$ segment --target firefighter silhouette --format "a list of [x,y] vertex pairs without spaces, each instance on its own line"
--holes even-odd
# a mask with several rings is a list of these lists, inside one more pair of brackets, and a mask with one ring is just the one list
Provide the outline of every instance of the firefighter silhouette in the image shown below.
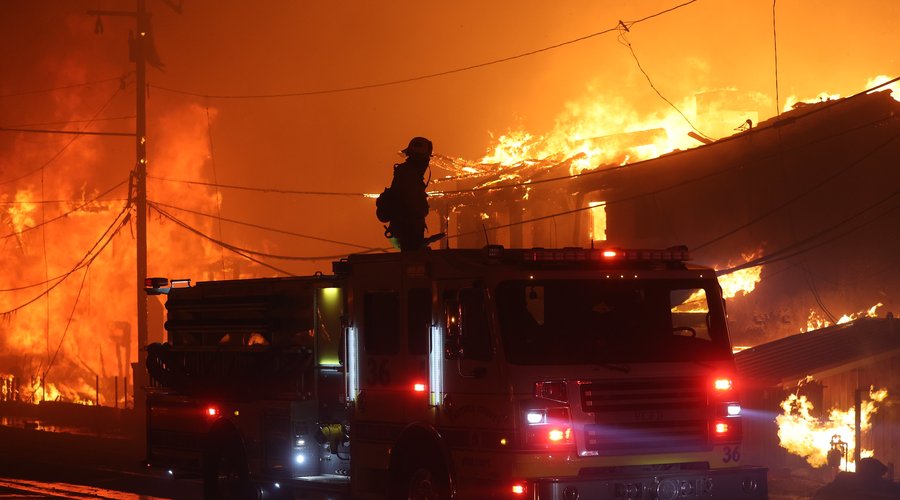
[[388,224],[385,228],[385,236],[402,251],[418,250],[443,237],[443,232],[425,239],[424,235],[426,228],[425,219],[429,210],[426,190],[428,183],[424,174],[428,170],[433,148],[431,141],[423,137],[414,137],[402,152],[407,157],[403,163],[394,165],[391,186],[385,189],[376,202],[376,214],[379,220]]

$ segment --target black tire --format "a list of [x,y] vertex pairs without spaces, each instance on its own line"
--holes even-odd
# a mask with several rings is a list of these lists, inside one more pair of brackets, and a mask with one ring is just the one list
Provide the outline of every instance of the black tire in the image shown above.
[[203,481],[204,499],[209,500],[255,500],[260,497],[259,492],[250,484],[247,464],[239,444],[229,439],[227,443],[209,450],[204,459],[204,474]]
[[450,478],[445,466],[432,458],[428,459],[418,457],[414,459],[405,461],[399,484],[395,485],[393,498],[405,500],[449,500],[451,496]]

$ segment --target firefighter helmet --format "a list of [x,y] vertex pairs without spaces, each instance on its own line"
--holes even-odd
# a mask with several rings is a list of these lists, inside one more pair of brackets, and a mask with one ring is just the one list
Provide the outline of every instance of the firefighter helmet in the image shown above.
[[410,140],[408,146],[401,151],[407,156],[420,156],[431,157],[433,146],[431,141],[423,137],[415,137]]

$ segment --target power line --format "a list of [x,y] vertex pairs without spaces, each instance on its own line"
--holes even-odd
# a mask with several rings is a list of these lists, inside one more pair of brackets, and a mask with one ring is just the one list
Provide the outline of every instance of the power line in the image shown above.
[[[293,273],[271,266],[251,256],[256,255],[263,257],[285,260],[304,261],[312,261],[331,260],[344,257],[347,254],[339,254],[323,256],[293,256],[269,254],[239,247],[222,241],[212,237],[193,227],[170,214],[161,208],[155,203],[150,203],[149,206],[161,215],[187,230],[217,245],[221,246],[246,258],[269,268],[288,275],[293,275]],[[359,253],[369,253],[377,251],[385,251],[389,249],[387,248],[369,250]]]
[[[207,122],[207,132],[209,143],[211,164],[213,173],[213,181],[217,183],[218,179],[216,165],[216,161],[212,131],[211,126],[211,120],[208,100],[205,107]],[[219,217],[218,222],[219,237],[224,238],[222,227],[221,213],[220,192],[218,188],[215,188],[215,194],[217,202],[216,205],[217,216]],[[223,273],[224,274],[226,266],[224,248],[220,248],[221,252]]]
[[285,230],[268,227],[247,222],[232,219],[188,209],[159,202],[151,201],[151,203],[158,206],[186,212],[216,220],[223,221],[254,228],[308,239],[357,248],[370,251],[374,251],[379,249],[356,244],[342,241],[318,237]]
[[724,270],[717,271],[717,274],[728,274],[749,268],[781,261],[810,251],[823,246],[874,223],[897,210],[900,209],[900,204],[888,209],[869,220],[855,225],[841,232],[833,234],[827,238],[813,245],[812,242],[834,231],[861,216],[877,208],[898,196],[900,192],[895,192],[837,223],[829,226],[822,230],[783,248],[752,260]]
[[[429,191],[430,196],[442,196],[483,191],[495,191],[525,187],[551,182],[576,179],[603,174],[626,168],[633,168],[644,163],[653,161],[659,158],[653,158],[623,165],[615,165],[576,174],[497,185],[484,186],[455,190],[437,190]],[[356,197],[375,199],[374,193],[298,190],[238,185],[170,178],[148,175],[149,178],[161,181],[256,192],[295,195]],[[794,121],[803,120],[832,106],[842,104],[898,81],[898,77],[843,99],[821,104],[814,109],[800,116],[790,119]],[[807,143],[783,151],[792,151],[838,137],[842,135],[892,119],[893,116],[871,122],[827,136],[818,138]],[[758,134],[780,123],[766,127],[758,127],[740,134],[718,139],[714,144],[719,144],[747,137],[747,134]],[[668,158],[677,155],[689,154],[694,150],[679,150],[668,154]],[[436,179],[432,182],[438,183],[458,179]],[[561,164],[576,158],[576,156],[564,160]]]
[[77,83],[50,88],[22,91],[5,94],[0,94],[0,98],[15,97],[34,94],[54,92],[57,91],[94,85],[115,81],[123,82],[130,72],[126,72],[125,74],[115,77],[99,80],[87,82]]
[[[19,176],[5,181],[0,181],[0,186],[11,184],[43,170],[47,166],[53,162],[61,156],[63,152],[67,150],[75,141],[79,139],[83,135],[75,135],[67,142],[54,154],[46,161],[38,167]],[[100,108],[94,113],[94,117],[96,117],[106,109],[118,94],[122,91],[121,85]],[[83,131],[93,122],[88,122],[82,130]]]
[[132,132],[105,132],[77,131],[61,130],[45,129],[23,128],[0,127],[0,131],[13,132],[35,133],[52,134],[81,135],[106,136],[119,136],[134,137],[136,134]]
[[[683,186],[687,184],[695,182],[709,178],[715,175],[719,175],[728,171],[717,172],[696,178],[674,185],[665,187],[651,192],[643,193],[629,197],[616,200],[611,200],[606,203],[612,204],[624,201],[652,195],[665,191]],[[848,129],[829,136],[819,138],[808,143],[791,149],[799,149],[852,132],[884,121],[892,119],[892,117],[884,118]],[[792,119],[797,120],[804,118],[831,106],[844,102],[850,99],[872,91],[883,86],[891,84],[899,79],[894,79],[845,99],[823,105],[808,113]],[[520,224],[523,224],[570,214],[576,212],[589,209],[592,207],[582,207],[582,208],[566,211],[505,225],[495,226],[489,229],[493,230]],[[302,259],[321,260],[334,258],[337,256],[324,256],[315,258],[306,257]],[[595,171],[575,176],[569,176],[551,180],[565,179],[602,172]],[[787,202],[784,206],[786,206],[809,193],[804,193],[794,199]],[[865,159],[865,157],[844,168],[843,172]],[[450,236],[450,238],[457,238],[461,236],[474,233],[462,233]],[[872,151],[868,154],[873,154],[880,148],[885,146],[894,139],[891,140]],[[762,157],[750,163],[754,163],[764,161],[766,157]],[[753,133],[766,129],[755,129]],[[288,256],[272,256],[273,258],[286,257]],[[743,167],[747,164],[741,164],[736,167]],[[486,189],[497,189],[497,187],[490,187]],[[233,186],[237,188],[245,188],[242,186]],[[344,195],[348,195],[348,193],[340,193]],[[212,241],[216,240],[206,237]],[[319,195],[325,193],[315,193]],[[618,169],[623,167],[614,167]],[[722,139],[725,140],[732,138]]]
[[896,134],[873,149],[863,154],[861,157],[835,172],[823,178],[796,196],[766,211],[743,224],[731,230],[697,246],[693,247],[694,250],[699,250],[724,239],[748,227],[794,203],[801,198],[807,196],[815,190],[831,181],[867,159],[900,138],[900,134]]
[[45,296],[62,283],[70,276],[78,270],[90,265],[103,251],[113,239],[113,238],[130,219],[130,210],[131,204],[123,206],[123,208],[99,238],[72,269],[63,275],[53,284],[36,296],[22,304],[8,311],[0,312],[0,317],[8,318],[14,313],[24,308]]
[[207,235],[169,214],[152,203],[148,203],[148,208],[156,210],[159,214],[185,229],[203,238],[235,253],[246,259],[282,274],[289,276],[293,276],[294,274],[280,268],[271,265],[248,254],[241,249],[237,247],[220,241]]
[[65,125],[85,123],[105,121],[114,121],[119,120],[134,119],[136,115],[122,115],[124,116],[109,117],[90,119],[84,119],[60,121],[44,122],[33,123],[11,124],[5,125],[6,128],[15,127],[28,128],[29,132],[34,127],[54,125]]
[[626,46],[629,50],[639,70],[643,74],[653,91],[664,101],[677,112],[694,131],[705,138],[712,140],[709,136],[698,130],[688,117],[673,103],[668,99],[657,89],[649,75],[644,69],[639,60],[634,50],[632,45],[625,36],[625,32],[630,31],[622,22],[621,27],[624,32],[620,32],[618,39],[620,43]]
[[99,202],[102,197],[125,184],[127,181],[122,181],[96,196],[93,200],[87,201],[76,207],[55,217],[33,226],[28,227],[12,233],[0,236],[0,240],[6,239],[12,237],[18,236],[26,232],[34,230],[56,221],[66,218],[71,214],[79,211],[92,204]]
[[[851,163],[837,172],[827,177],[823,181],[812,186],[807,190],[766,213],[739,227],[698,246],[691,248],[695,250],[705,247],[743,229],[800,199],[839,175],[849,170],[900,137],[898,134],[864,154],[861,158]],[[605,202],[607,206],[661,193],[730,172],[731,170],[716,171],[675,184],[650,191]],[[589,210],[595,207],[588,206],[563,211],[547,215],[485,228],[489,230],[495,230],[545,220]],[[448,239],[480,233],[479,229],[447,236]],[[734,169],[742,168],[744,164],[737,164]]]
[[[58,204],[71,204],[81,202],[84,200],[67,199],[69,200],[38,200],[30,201],[8,200],[0,200],[0,205],[25,205]],[[126,201],[126,198],[111,198],[106,201]]]
[[148,175],[148,178],[161,181],[211,187],[232,189],[280,194],[305,195],[334,196],[359,197],[370,197],[365,193],[339,192],[316,191],[300,190],[291,190],[275,188],[264,188],[235,185],[176,179]]
[[[247,254],[279,259],[312,261],[319,260],[329,260],[341,257],[343,255],[337,255],[310,257],[300,257],[268,254],[238,247],[218,240],[207,235],[172,216],[158,207],[154,202],[150,205],[163,215],[184,228],[214,243],[256,262],[286,274],[290,274],[285,271],[271,266],[251,257]],[[897,139],[900,135],[898,135],[868,152],[862,157],[829,177],[824,181],[814,186],[783,204],[779,208],[785,207],[803,197],[838,175],[848,170]],[[590,209],[594,207],[583,207],[566,211],[507,224],[495,226],[487,229],[493,230],[540,221]],[[618,203],[672,189],[688,183],[708,178],[720,174],[716,172],[674,186],[670,186],[648,193],[643,193],[634,196],[608,201],[608,205]],[[719,274],[726,274],[761,263],[763,259],[757,259],[756,263],[748,263],[723,271],[719,271]],[[856,217],[870,210],[899,194],[895,193],[852,217]],[[473,231],[449,236],[447,238],[457,238],[461,236],[477,233],[480,231]],[[844,224],[846,220],[815,236],[816,237]],[[764,258],[774,261],[774,254],[770,254]],[[702,245],[694,248],[699,248],[707,245]],[[754,220],[759,221],[762,216]],[[728,234],[735,232],[731,230]],[[378,249],[384,251],[389,249]],[[746,227],[746,223],[741,228]]]
[[43,371],[42,384],[46,383],[46,379],[60,351],[64,341],[70,329],[71,323],[76,309],[83,291],[84,286],[92,260],[86,264],[84,268],[84,274],[76,296],[64,330],[53,356],[49,361],[46,369]]
[[[197,97],[219,99],[249,99],[299,97],[350,92],[392,86],[441,77],[520,59],[574,44],[618,30],[623,21],[619,21],[615,27],[604,30],[552,45],[515,55],[505,57],[471,65],[443,71],[406,78],[375,83],[320,90],[265,94],[223,95],[206,94],[153,85],[150,87],[173,93]],[[681,8],[696,2],[698,0],[690,0],[661,11],[627,23],[628,28],[635,25]]]
[[[724,174],[740,168],[745,168],[749,162],[744,162],[735,165],[732,169],[717,171],[648,192],[640,193],[630,196],[607,201],[607,206],[655,195]],[[894,118],[888,117],[840,131],[825,137],[821,137],[790,149],[797,150],[805,148],[821,142],[831,140],[842,135],[868,127]],[[575,213],[593,208],[588,206],[506,224],[489,227],[488,230],[494,230],[546,220]],[[556,180],[569,179],[603,173],[623,168],[626,166],[616,166],[611,168],[574,175],[537,181],[532,183],[547,182]],[[307,237],[340,244],[352,245],[352,244],[319,238],[308,235],[302,235],[228,219],[223,219],[230,222],[252,226],[262,229],[281,232],[298,236]],[[811,191],[831,178],[851,168],[893,141],[895,137],[871,151],[857,161],[852,163],[822,183],[812,187]],[[763,216],[728,233],[721,235],[716,239],[721,239],[759,220],[769,214],[764,214]],[[168,205],[162,205],[175,209],[187,211],[203,216],[215,218],[215,216]],[[448,236],[448,240],[481,232],[479,231],[471,231]],[[320,257],[304,257],[298,259],[317,260],[328,260],[336,256],[322,256]],[[764,162],[775,153],[750,161],[749,164]],[[807,192],[785,203],[781,208],[790,204],[809,193]],[[692,249],[705,247],[714,242],[713,240]],[[459,192],[467,192],[481,189],[475,188],[468,190],[462,190]],[[375,251],[384,251],[389,249],[368,249]],[[498,189],[501,187],[491,187],[486,189]],[[531,183],[520,183],[525,186]],[[241,186],[233,186],[237,188],[244,188]],[[206,237],[214,242],[213,238]],[[361,248],[365,247],[354,245]]]

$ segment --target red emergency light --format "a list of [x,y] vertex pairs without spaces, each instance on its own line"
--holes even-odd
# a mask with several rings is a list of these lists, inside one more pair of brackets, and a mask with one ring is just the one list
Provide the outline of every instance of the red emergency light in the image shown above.
[[716,391],[730,391],[733,387],[733,381],[729,378],[724,377],[720,377],[715,379],[713,384]]
[[527,492],[527,484],[523,481],[512,483],[511,488],[511,493],[516,496],[524,496]]

